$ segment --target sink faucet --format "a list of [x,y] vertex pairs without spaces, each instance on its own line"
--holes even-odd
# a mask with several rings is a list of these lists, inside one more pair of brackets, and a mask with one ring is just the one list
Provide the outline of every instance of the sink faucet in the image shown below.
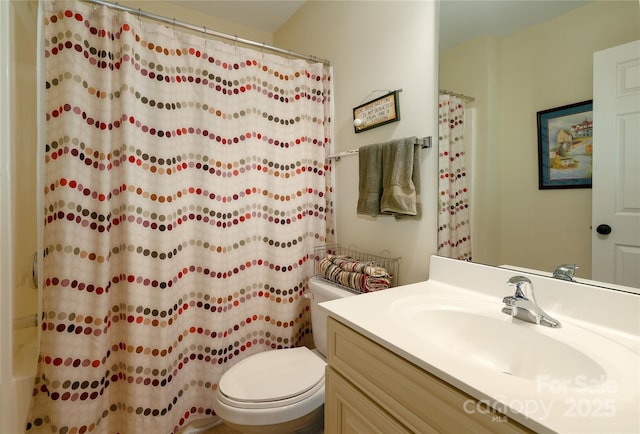
[[551,317],[542,310],[537,304],[533,290],[533,284],[527,277],[521,276],[514,276],[508,280],[508,284],[515,287],[515,295],[504,297],[502,302],[506,305],[502,308],[502,312],[518,319],[532,323],[554,328],[562,327],[559,321]]
[[575,281],[573,277],[574,277],[575,271],[580,267],[576,264],[561,264],[563,265],[558,265],[555,269],[553,273],[553,277],[559,279],[569,281]]

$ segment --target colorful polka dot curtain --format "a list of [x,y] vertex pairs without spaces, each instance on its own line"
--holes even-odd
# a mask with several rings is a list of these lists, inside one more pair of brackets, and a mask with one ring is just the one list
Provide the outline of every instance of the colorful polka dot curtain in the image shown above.
[[46,99],[46,144],[44,148],[44,275],[41,349],[27,432],[42,433],[173,433],[195,420],[213,417],[212,401],[221,374],[233,364],[256,352],[297,345],[311,333],[308,306],[302,296],[313,269],[313,246],[333,242],[331,190],[328,158],[331,141],[331,68],[322,64],[287,58],[189,34],[119,11],[78,2],[46,1],[43,14]]
[[439,202],[438,225],[438,255],[463,260],[471,260],[470,211],[469,202],[470,194],[465,160],[464,123],[465,108],[464,101],[454,95],[440,94],[439,99]]

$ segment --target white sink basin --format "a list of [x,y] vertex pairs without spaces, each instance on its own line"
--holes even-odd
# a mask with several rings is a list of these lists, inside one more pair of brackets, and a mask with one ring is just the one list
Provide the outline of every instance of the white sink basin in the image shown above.
[[[610,352],[625,353],[627,349],[600,336],[567,324],[558,330],[521,321],[502,313],[500,305],[478,300],[469,301],[462,298],[423,295],[404,297],[390,304],[390,317],[425,345],[432,345],[468,362],[493,372],[535,382],[543,381],[547,384],[563,384],[569,387],[602,386],[609,378],[605,367],[592,357],[593,348],[605,348]],[[586,337],[590,340],[588,346],[580,348]]]

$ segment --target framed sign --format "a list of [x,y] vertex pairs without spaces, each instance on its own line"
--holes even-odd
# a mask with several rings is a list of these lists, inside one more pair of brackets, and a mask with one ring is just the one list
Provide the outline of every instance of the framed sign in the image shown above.
[[539,168],[539,189],[578,188],[592,188],[592,156],[593,148],[592,135],[593,129],[592,100],[537,112]]
[[400,120],[399,99],[398,91],[394,91],[361,105],[353,109],[354,127],[355,133],[359,133],[377,127]]

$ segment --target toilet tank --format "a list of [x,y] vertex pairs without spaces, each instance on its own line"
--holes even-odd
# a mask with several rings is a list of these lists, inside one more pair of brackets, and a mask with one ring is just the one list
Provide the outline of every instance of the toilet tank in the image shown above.
[[310,311],[314,344],[317,350],[326,358],[327,348],[327,320],[328,312],[322,308],[317,304],[327,301],[357,295],[358,293],[349,289],[333,284],[328,281],[314,277],[309,280],[309,292],[308,297],[310,300]]

